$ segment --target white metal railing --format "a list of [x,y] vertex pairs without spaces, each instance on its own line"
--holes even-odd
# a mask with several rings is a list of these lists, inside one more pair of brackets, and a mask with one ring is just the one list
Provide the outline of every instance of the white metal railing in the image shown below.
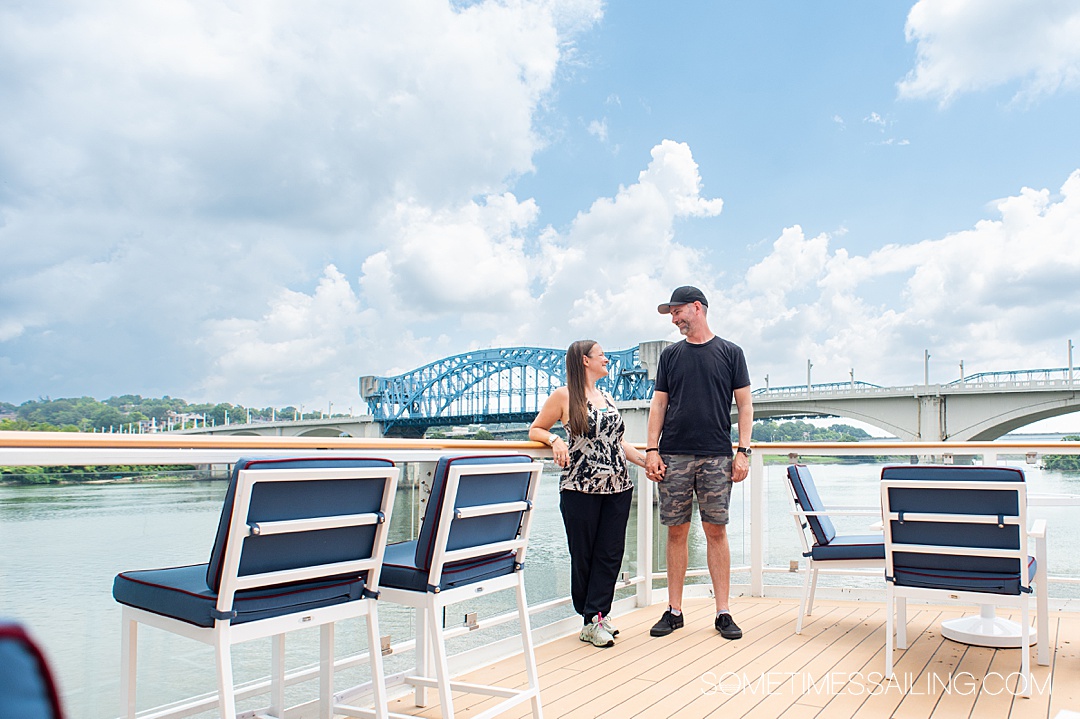
[[[429,464],[448,453],[467,452],[472,454],[518,452],[542,459],[551,457],[550,447],[533,442],[367,439],[356,438],[89,434],[25,432],[0,432],[0,466],[227,464],[255,452],[261,456],[374,455],[403,464]],[[802,456],[829,457],[871,456],[912,457],[921,462],[951,463],[958,457],[977,457],[980,464],[991,465],[1010,457],[1021,463],[1033,463],[1046,454],[1080,455],[1080,442],[927,442],[873,441],[865,442],[803,442],[754,444],[750,475],[742,491],[750,498],[747,518],[748,562],[731,570],[749,574],[748,594],[761,597],[781,585],[768,585],[764,578],[772,573],[789,571],[789,567],[769,566],[766,561],[767,489],[771,480],[765,466],[781,466]],[[636,576],[623,578],[620,587],[636,587],[632,604],[648,607],[657,599],[656,580],[665,579],[665,573],[656,570],[654,513],[655,493],[652,483],[640,478],[636,520],[637,553]],[[212,706],[212,697],[200,697],[149,715],[159,717],[185,717]],[[576,617],[535,630],[540,641],[572,631]],[[570,604],[567,596],[530,606],[533,614]],[[480,627],[496,626],[510,620],[509,615],[481,619]],[[1050,576],[1051,583],[1080,583],[1080,576]],[[341,659],[338,664],[345,667],[366,661],[364,655]],[[1062,495],[1055,501],[1080,504],[1080,496]],[[302,681],[311,671],[298,670],[290,681]],[[395,652],[411,649],[411,640],[394,646]],[[263,688],[252,684],[241,694],[256,694]],[[705,568],[691,569],[690,575],[708,574]],[[449,634],[467,634],[471,628],[461,627]]]

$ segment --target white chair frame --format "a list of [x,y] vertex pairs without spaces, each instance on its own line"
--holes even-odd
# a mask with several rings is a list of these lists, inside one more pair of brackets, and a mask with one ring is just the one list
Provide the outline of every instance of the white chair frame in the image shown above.
[[[799,612],[795,631],[797,635],[801,634],[805,617],[811,616],[815,597],[819,572],[866,576],[881,576],[880,571],[884,569],[884,559],[823,559],[815,560],[812,555],[812,533],[808,526],[807,518],[814,516],[862,516],[880,519],[881,513],[879,508],[856,506],[837,506],[818,511],[807,511],[800,508],[795,499],[794,492],[789,491],[790,512],[794,518],[797,532],[802,548],[802,555],[806,560],[808,566],[799,570],[803,572],[803,581]],[[880,570],[875,573],[869,570]]]
[[[415,703],[417,707],[427,706],[427,688],[438,689],[441,715],[446,719],[454,718],[452,690],[502,697],[503,701],[475,715],[472,719],[489,719],[527,701],[531,702],[533,718],[542,719],[538,668],[535,657],[524,580],[524,571],[520,569],[509,574],[435,592],[412,591],[383,586],[380,591],[382,600],[414,608],[416,612],[415,674],[405,674],[403,681],[413,686]],[[515,552],[517,565],[524,565],[532,518],[531,508],[543,468],[542,462],[495,464],[454,464],[448,470],[442,508],[427,582],[429,586],[438,587],[442,580],[443,567],[448,563],[511,551]],[[451,604],[508,589],[515,591],[521,641],[528,685],[524,690],[452,681],[442,627],[442,609]],[[454,509],[458,485],[462,475],[474,476],[524,472],[531,473],[527,501],[485,505]],[[473,546],[451,551],[446,550],[452,519],[523,511],[518,537],[513,540]],[[338,711],[355,716],[370,716],[369,711],[338,707]],[[409,715],[390,713],[390,717],[405,717]]]
[[[1029,539],[1035,542],[1036,625],[1037,660],[1040,665],[1049,665],[1047,596],[1046,587],[1046,520],[1037,520],[1027,529],[1027,490],[1025,482],[981,481],[881,480],[881,495],[886,553],[886,578],[893,577],[893,556],[895,552],[938,554],[957,554],[959,547],[894,543],[892,536],[892,521],[901,521],[900,513],[893,510],[889,498],[889,488],[909,488],[915,490],[950,489],[1017,493],[1019,511],[1017,516],[903,512],[903,522],[951,522],[969,524],[1003,523],[1020,527],[1019,547],[1015,549],[964,547],[962,551],[973,556],[1015,558],[1021,563],[1020,579],[1023,589],[1031,590],[1028,574]],[[1019,609],[1021,614],[1021,663],[1020,694],[1028,698],[1031,694],[1029,592],[1012,595],[960,590],[898,586],[887,580],[886,585],[887,620],[886,625],[885,679],[892,679],[894,671],[894,624],[896,649],[907,649],[906,601],[912,599],[936,603],[941,602],[1012,607]]]
[[884,559],[839,559],[815,560],[812,556],[812,548],[816,542],[807,518],[815,516],[863,516],[881,520],[881,511],[879,507],[859,506],[830,506],[818,511],[806,510],[799,506],[790,477],[786,477],[790,512],[794,519],[802,551],[802,557],[806,559],[807,565],[804,570],[800,564],[800,569],[803,573],[803,585],[795,631],[797,635],[801,634],[805,617],[811,616],[816,591],[819,572],[866,576],[874,574],[870,570],[884,570]]
[[[238,477],[217,602],[218,613],[231,612],[235,593],[242,590],[366,572],[365,590],[378,592],[379,578],[400,469],[396,467],[356,467],[240,470]],[[213,627],[202,627],[125,605],[122,614],[121,693],[126,718],[135,719],[138,624],[151,626],[214,646],[219,706],[222,719],[236,719],[235,691],[231,659],[231,645],[255,639],[272,637],[270,706],[261,714],[283,719],[285,715],[285,633],[320,626],[320,678],[319,719],[331,719],[336,709],[333,691],[334,655],[334,622],[365,616],[376,718],[386,717],[386,702],[376,598],[368,597],[345,603],[233,625],[226,619],[216,619]],[[264,523],[256,527],[248,526],[248,509],[254,484],[265,482],[299,482],[367,478],[385,480],[381,514],[371,513]],[[373,554],[369,559],[242,576],[238,574],[244,537],[255,534],[266,535],[376,524]]]

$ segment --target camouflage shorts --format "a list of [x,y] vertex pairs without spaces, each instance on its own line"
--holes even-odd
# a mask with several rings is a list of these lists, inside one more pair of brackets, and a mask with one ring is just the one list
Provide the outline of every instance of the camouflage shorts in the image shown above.
[[705,523],[725,525],[729,522],[729,505],[732,485],[731,476],[732,457],[718,456],[666,455],[661,458],[666,466],[665,478],[658,483],[661,525],[672,526],[690,523],[695,493],[697,497],[701,519]]

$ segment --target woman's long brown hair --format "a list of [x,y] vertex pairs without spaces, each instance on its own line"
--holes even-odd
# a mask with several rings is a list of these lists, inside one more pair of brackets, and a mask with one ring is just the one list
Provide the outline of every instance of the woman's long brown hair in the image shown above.
[[598,343],[593,340],[578,340],[571,344],[566,353],[566,374],[569,397],[569,405],[568,409],[569,421],[568,431],[572,434],[580,436],[588,435],[588,418],[586,392],[586,381],[583,360]]

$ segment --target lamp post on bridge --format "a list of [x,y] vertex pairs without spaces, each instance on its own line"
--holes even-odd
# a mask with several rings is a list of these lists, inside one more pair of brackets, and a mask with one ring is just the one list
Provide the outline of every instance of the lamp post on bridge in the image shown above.
[[929,386],[929,359],[931,355],[928,350],[924,350],[924,385]]
[[1070,338],[1068,341],[1068,382],[1071,387],[1073,383],[1073,349],[1074,347],[1073,342]]
[[964,384],[965,377],[964,368],[964,361],[960,360],[959,364],[960,372],[960,380],[961,384]]
[[812,363],[809,358],[807,361],[807,397],[811,397],[811,373]]

